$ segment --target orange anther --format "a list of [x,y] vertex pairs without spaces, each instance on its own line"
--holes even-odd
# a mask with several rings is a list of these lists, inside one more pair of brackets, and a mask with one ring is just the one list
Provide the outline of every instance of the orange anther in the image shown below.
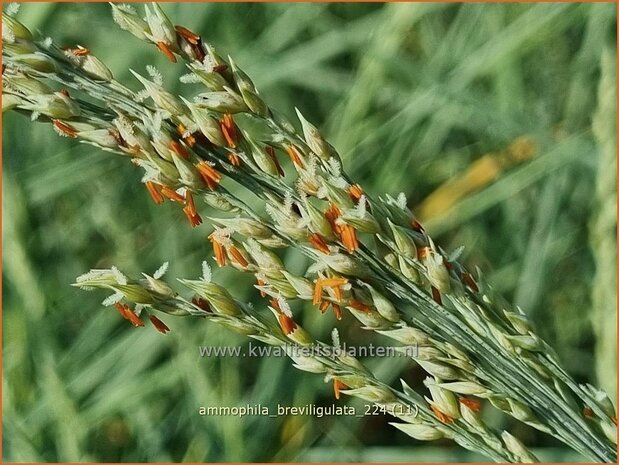
[[357,184],[353,184],[349,187],[348,191],[351,198],[356,201],[360,200],[360,199],[364,193],[363,192],[362,188]]
[[336,301],[341,302],[342,298],[342,291],[340,287],[338,286],[332,287]]
[[284,333],[284,334],[288,335],[295,331],[297,327],[296,322],[292,318],[287,315],[283,313],[278,313],[278,321]]
[[334,294],[335,294],[338,301],[342,299],[341,290],[339,287],[344,285],[348,283],[348,280],[346,278],[336,277],[331,278],[320,278],[316,280],[314,289],[313,298],[313,304],[317,305],[322,302],[322,291],[324,287],[330,287],[334,290]]
[[77,45],[76,48],[66,48],[65,51],[75,56],[85,56],[90,54],[90,50],[87,48],[80,46],[82,45]]
[[346,385],[338,379],[334,378],[333,382],[334,394],[335,397],[338,401],[340,398],[340,391],[348,389],[348,386]]
[[191,191],[187,190],[186,193],[185,199],[186,205],[188,209],[188,212],[193,216],[197,215],[197,212]]
[[421,247],[417,249],[417,258],[420,260],[425,260],[429,255],[431,250],[430,247],[426,247]]
[[181,203],[185,201],[185,197],[184,197],[180,194],[167,186],[162,186],[161,189],[161,194],[162,194],[170,200]]
[[236,127],[232,115],[228,114],[225,114],[220,122],[220,126],[225,139],[227,143],[230,148],[236,148],[236,142],[237,138]]
[[325,217],[328,221],[331,226],[332,230],[338,234],[340,234],[341,229],[340,225],[336,221],[341,215],[341,211],[337,205],[330,203],[328,207],[324,213]]
[[145,184],[148,191],[155,204],[160,204],[164,202],[164,199],[160,192],[157,189],[157,184],[151,181],[146,181]]
[[481,409],[481,404],[482,403],[477,400],[471,399],[469,398],[459,397],[458,400],[460,403],[466,406],[472,410],[478,413]]
[[439,420],[443,423],[448,424],[453,423],[454,419],[451,417],[447,415],[437,408],[435,405],[431,405],[431,408],[434,413]]
[[320,312],[324,314],[327,310],[331,304],[328,300],[322,300],[324,301],[320,302],[319,309]]
[[54,119],[53,124],[57,131],[58,131],[64,135],[71,138],[77,138],[78,134],[74,127],[70,125],[59,120]]
[[332,304],[332,307],[334,311],[335,316],[337,320],[341,320],[343,315],[342,316],[342,311],[340,306],[336,304]]
[[208,238],[212,242],[216,263],[221,267],[225,265],[227,256],[225,248],[217,239],[215,235],[211,234]]
[[196,45],[198,44],[200,40],[200,36],[199,36],[188,29],[182,26],[177,25],[175,28],[176,32],[188,42],[191,44]]
[[333,277],[331,278],[323,278],[318,281],[320,281],[322,286],[327,286],[331,287],[336,286],[342,286],[347,284],[348,283],[348,279],[341,277]]
[[176,57],[170,48],[167,43],[161,42],[157,42],[157,44],[156,44],[160,51],[162,51],[166,56],[172,63],[176,63],[177,61]]
[[210,189],[214,190],[222,179],[222,175],[213,167],[207,163],[201,160],[196,166],[197,169],[204,181]]
[[195,213],[196,214],[192,214],[191,209],[188,205],[183,208],[183,212],[184,212],[189,222],[192,227],[196,227],[202,223],[202,220],[199,214]]
[[149,318],[151,322],[156,329],[163,334],[165,334],[170,331],[169,327],[162,321],[154,315],[150,315]]
[[231,246],[229,250],[230,254],[238,264],[242,267],[246,267],[248,266],[248,262],[238,248],[234,246]]
[[193,147],[196,143],[196,139],[194,135],[190,133],[189,132],[185,126],[181,123],[180,122],[177,126],[177,131],[178,133],[189,147]]
[[[266,283],[262,279],[258,278],[257,277],[257,282],[258,286],[264,286]],[[260,290],[260,295],[263,299],[266,295],[266,293],[262,290]]]
[[177,155],[185,159],[189,159],[189,153],[185,147],[180,143],[177,141],[171,141],[169,145],[170,149]]
[[369,313],[372,312],[372,308],[368,305],[364,304],[357,300],[353,299],[348,302],[348,306],[365,313]]
[[313,298],[313,304],[320,304],[320,303],[322,299],[322,285],[320,280],[318,280],[315,285],[314,289]]
[[359,243],[357,237],[356,230],[351,225],[347,224],[341,224],[340,227],[342,243],[349,253],[353,253],[355,251],[359,248]]
[[312,246],[316,249],[328,255],[330,252],[329,248],[327,244],[321,235],[316,233],[312,233],[309,237],[309,241]]
[[297,148],[293,145],[286,145],[286,150],[294,165],[300,168],[304,168],[304,164],[302,160],[301,155]]
[[241,164],[241,159],[238,154],[234,153],[235,152],[230,152],[228,155],[228,159],[231,164],[236,167],[239,167]]
[[121,315],[124,318],[131,322],[134,327],[144,326],[143,321],[137,316],[133,310],[132,310],[126,305],[120,303],[116,303],[115,306],[118,311]]

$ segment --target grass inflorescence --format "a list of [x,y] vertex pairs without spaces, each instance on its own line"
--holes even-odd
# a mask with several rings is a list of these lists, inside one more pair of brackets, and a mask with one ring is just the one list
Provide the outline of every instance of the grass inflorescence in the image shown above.
[[[535,461],[535,457],[510,432],[494,433],[477,413],[483,403],[559,440],[590,459],[615,461],[616,425],[614,408],[602,390],[575,382],[560,365],[550,347],[539,337],[526,315],[500,298],[478,273],[470,271],[459,262],[459,251],[448,255],[432,238],[410,210],[405,194],[375,196],[346,173],[336,148],[297,110],[298,124],[289,120],[265,103],[251,78],[230,58],[224,59],[199,35],[182,26],[174,25],[156,3],[146,7],[144,19],[132,7],[112,4],[114,19],[123,29],[156,47],[172,64],[184,63],[188,71],[181,81],[205,87],[191,99],[167,91],[159,71],[147,66],[147,77],[131,70],[144,89],[136,93],[114,79],[111,70],[89,50],[80,46],[62,49],[49,40],[36,41],[28,29],[8,14],[3,14],[4,48],[3,110],[14,110],[51,124],[57,133],[126,157],[145,171],[141,182],[155,204],[176,203],[192,228],[208,222],[215,229],[209,236],[216,263],[253,276],[259,291],[268,299],[276,326],[213,281],[207,265],[202,279],[182,281],[196,294],[190,300],[181,297],[161,279],[165,268],[139,282],[127,279],[118,269],[95,270],[79,278],[76,284],[88,289],[101,287],[115,291],[103,303],[114,307],[135,326],[143,326],[145,314],[156,330],[167,334],[169,328],[155,313],[205,316],[269,344],[316,345],[310,331],[303,328],[288,302],[308,301],[323,313],[331,309],[338,320],[348,313],[360,321],[362,328],[389,337],[403,346],[420,345],[423,349],[413,357],[428,375],[424,383],[429,397],[422,396],[406,385],[398,392],[377,380],[356,359],[294,360],[297,368],[328,374],[338,397],[341,392],[391,407],[396,418],[399,402],[414,406],[422,413],[395,426],[416,439],[431,440],[449,437],[467,449],[482,451],[496,461]],[[288,269],[278,250],[296,249],[312,264],[303,274]]]

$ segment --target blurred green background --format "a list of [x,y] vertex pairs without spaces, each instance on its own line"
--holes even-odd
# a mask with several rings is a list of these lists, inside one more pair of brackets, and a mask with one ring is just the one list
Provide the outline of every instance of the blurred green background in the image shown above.
[[[465,244],[463,259],[471,268],[479,265],[495,288],[527,311],[577,380],[595,382],[616,394],[616,107],[616,12],[614,4],[380,4],[210,4],[168,3],[163,7],[175,23],[194,29],[248,72],[271,105],[292,117],[295,105],[326,134],[342,154],[346,168],[373,194],[406,192],[411,205],[447,251]],[[168,317],[169,335],[131,327],[112,310],[101,307],[102,293],[84,293],[68,285],[88,269],[115,264],[131,275],[154,271],[163,261],[170,260],[169,278],[198,276],[201,261],[212,254],[206,238],[208,226],[191,230],[171,203],[155,209],[140,181],[140,171],[127,162],[59,137],[48,127],[12,113],[3,115],[3,461],[464,461],[484,459],[446,442],[419,444],[388,426],[385,416],[312,418],[199,417],[199,406],[332,404],[332,388],[316,375],[296,371],[286,359],[199,358],[198,345],[247,344],[247,340],[205,322]],[[143,72],[146,64],[157,64],[170,88],[180,92],[183,67],[169,65],[162,54],[115,27],[107,4],[24,4],[17,17],[34,31],[53,36],[61,46],[85,45],[108,64],[118,80],[135,85],[128,68]],[[578,460],[554,440],[496,414],[489,422],[512,431],[545,460]],[[419,382],[422,373],[405,359],[367,360],[378,376],[395,384],[400,377]],[[336,319],[307,307],[303,323],[326,341]],[[343,338],[353,344],[387,342],[360,330],[350,316],[337,324]],[[258,292],[232,272],[216,270],[215,279],[228,284],[236,278],[235,294],[256,301]],[[302,271],[304,259],[291,254],[289,266]]]

